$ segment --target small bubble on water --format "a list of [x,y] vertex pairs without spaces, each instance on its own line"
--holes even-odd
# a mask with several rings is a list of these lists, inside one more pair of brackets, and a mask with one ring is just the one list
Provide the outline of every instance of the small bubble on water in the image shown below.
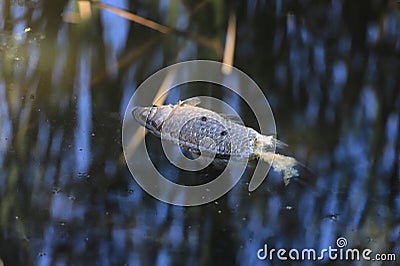
[[72,195],[71,195],[67,197],[69,198],[67,199],[74,201],[76,200],[76,197]]
[[294,208],[294,207],[290,205],[286,205],[284,208],[284,209],[289,210],[295,209]]
[[90,174],[83,172],[78,172],[77,177],[80,178],[90,178]]
[[327,218],[331,220],[336,221],[339,219],[339,215],[335,213],[331,214],[326,215],[325,219],[326,218]]

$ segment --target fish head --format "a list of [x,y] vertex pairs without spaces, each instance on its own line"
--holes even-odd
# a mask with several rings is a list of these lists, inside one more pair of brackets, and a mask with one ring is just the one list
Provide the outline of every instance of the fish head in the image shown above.
[[165,106],[141,107],[135,107],[132,112],[132,114],[136,120],[143,126],[156,136],[160,136],[163,123],[170,115],[174,107],[169,105],[163,105]]

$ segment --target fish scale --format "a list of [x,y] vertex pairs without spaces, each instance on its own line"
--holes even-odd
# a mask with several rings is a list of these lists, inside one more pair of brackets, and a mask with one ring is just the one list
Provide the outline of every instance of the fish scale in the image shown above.
[[[222,116],[210,110],[199,107],[186,104],[181,104],[177,106],[167,106],[165,111],[162,107],[150,107],[152,108],[161,108],[156,111],[155,117],[160,116],[169,109],[170,113],[160,124],[161,126],[159,135],[162,132],[163,139],[170,141],[194,153],[199,154],[200,150],[210,153],[215,152],[215,157],[226,157],[251,159],[255,152],[255,144],[259,133],[252,128],[246,127]],[[205,146],[201,146],[200,141],[207,137],[214,141],[216,150]],[[144,125],[151,131],[155,130],[152,126],[153,117],[146,117],[146,124],[142,118],[142,125]]]
[[259,133],[252,128],[242,125],[231,119],[221,115],[213,111],[203,108],[197,106],[200,102],[199,98],[195,97],[183,101],[179,101],[176,105],[167,105],[148,107],[137,107],[131,112],[138,122],[153,134],[182,147],[190,152],[197,154],[213,154],[217,158],[249,159],[260,158],[264,161],[272,165],[275,169],[284,173],[284,178],[285,184],[288,184],[290,178],[298,175],[297,170],[293,168],[297,162],[294,158],[274,153],[276,145],[281,146],[286,145],[272,136],[267,136]]

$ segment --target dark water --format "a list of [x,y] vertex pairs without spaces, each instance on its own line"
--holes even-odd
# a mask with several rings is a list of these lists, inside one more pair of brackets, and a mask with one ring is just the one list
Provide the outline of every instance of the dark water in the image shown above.
[[[279,264],[278,258],[259,260],[256,252],[267,243],[269,249],[337,248],[337,238],[345,237],[348,249],[372,249],[371,258],[376,254],[393,255],[400,261],[400,141],[399,134],[400,96],[400,11],[397,3],[390,1],[237,1],[229,4],[217,1],[108,1],[114,5],[190,34],[172,33],[164,34],[119,17],[93,4],[90,18],[78,24],[65,23],[60,14],[72,10],[68,1],[0,1],[0,265],[70,265],[156,265]],[[237,32],[234,65],[253,78],[264,91],[274,112],[279,137],[290,145],[283,153],[294,156],[309,169],[301,169],[301,177],[285,188],[279,174],[272,172],[260,187],[252,193],[248,192],[248,176],[243,177],[232,191],[216,201],[202,206],[186,208],[165,204],[146,194],[133,179],[121,157],[121,120],[126,106],[135,89],[152,73],[175,62],[196,59],[221,60],[229,13],[237,15]],[[217,91],[205,88],[203,93],[230,101],[235,101]],[[320,263],[367,263],[363,261],[329,260],[326,256]],[[175,169],[167,165],[164,170],[174,175]]]

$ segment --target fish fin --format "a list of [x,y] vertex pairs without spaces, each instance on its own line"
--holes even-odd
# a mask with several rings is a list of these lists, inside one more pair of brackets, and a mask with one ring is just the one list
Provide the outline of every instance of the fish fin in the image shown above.
[[239,116],[232,115],[220,114],[219,115],[228,120],[230,120],[235,123],[243,125],[243,121],[241,120]]
[[176,104],[180,106],[184,105],[195,106],[196,106],[201,103],[201,101],[199,97],[191,97],[193,98],[184,99],[186,100],[180,101]]
[[275,141],[276,148],[280,148],[282,149],[288,147],[288,143],[287,145],[286,143],[275,138],[274,139],[274,143]]
[[298,171],[294,167],[298,164],[297,160],[292,157],[270,152],[261,152],[257,154],[263,161],[270,164],[272,161],[272,168],[276,171],[280,172],[283,174],[283,178],[285,185],[289,185],[290,179],[299,175]]

